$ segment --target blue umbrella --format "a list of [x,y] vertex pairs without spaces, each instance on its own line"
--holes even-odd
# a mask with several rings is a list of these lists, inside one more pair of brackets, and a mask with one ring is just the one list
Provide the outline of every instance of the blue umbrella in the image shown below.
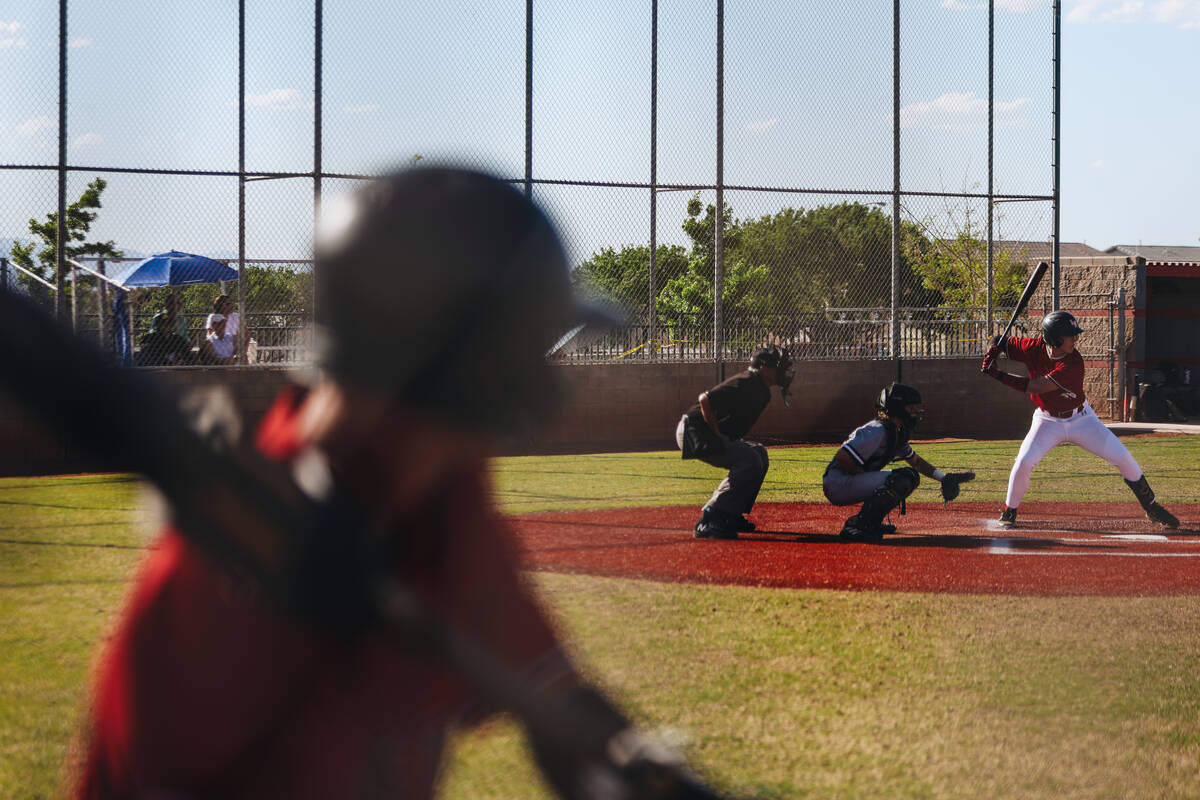
[[188,285],[193,284],[209,284],[238,279],[238,272],[221,261],[202,256],[176,251],[172,251],[151,256],[133,265],[128,272],[115,278],[116,282],[126,288]]

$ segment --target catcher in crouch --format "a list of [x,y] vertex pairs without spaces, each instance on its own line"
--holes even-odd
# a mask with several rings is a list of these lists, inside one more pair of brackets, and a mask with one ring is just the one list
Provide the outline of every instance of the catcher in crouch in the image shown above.
[[[862,502],[861,510],[846,521],[839,535],[843,540],[878,542],[886,534],[895,533],[895,526],[882,522],[885,516],[904,501],[919,485],[921,474],[940,482],[943,500],[949,502],[958,496],[961,483],[975,479],[974,472],[942,473],[914,452],[908,440],[924,415],[921,395],[917,389],[906,384],[892,383],[881,391],[875,403],[876,418],[854,430],[837,451],[825,470],[822,483],[825,496],[834,505],[842,506]],[[909,466],[892,470],[884,469],[889,463],[903,459]]]

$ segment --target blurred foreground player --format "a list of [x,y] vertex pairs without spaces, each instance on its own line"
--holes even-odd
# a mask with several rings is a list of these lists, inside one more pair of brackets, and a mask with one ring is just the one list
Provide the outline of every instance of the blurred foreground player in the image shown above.
[[695,538],[736,539],[740,531],[754,531],[754,523],[744,517],[752,508],[768,470],[769,459],[764,445],[743,439],[770,401],[772,385],[779,385],[786,403],[788,388],[793,377],[792,362],[787,350],[773,345],[760,348],[753,354],[748,368],[699,395],[698,400],[681,418],[676,429],[676,440],[684,459],[698,459],[708,464],[729,471],[704,507],[694,530]]
[[[847,519],[839,535],[843,540],[877,542],[886,534],[895,533],[895,526],[883,522],[885,516],[904,501],[919,486],[921,474],[940,482],[943,500],[948,502],[958,496],[961,483],[975,479],[974,472],[943,473],[915,453],[909,441],[924,415],[922,397],[915,387],[899,383],[893,383],[882,389],[875,402],[876,417],[853,431],[837,451],[827,466],[822,481],[824,495],[831,503],[841,506],[862,502],[861,510]],[[896,469],[885,469],[892,461],[905,460],[909,466]]]
[[[420,169],[392,175],[369,186],[345,207],[323,207],[316,273],[323,317],[322,377],[311,389],[287,389],[262,423],[257,444],[270,457],[291,464],[300,484],[316,497],[333,493],[359,518],[387,572],[447,624],[483,647],[529,690],[566,703],[608,749],[601,752],[563,752],[563,742],[531,730],[531,744],[547,777],[565,797],[658,797],[641,793],[607,794],[592,785],[626,721],[597,693],[584,687],[540,609],[520,580],[512,537],[489,500],[486,463],[499,437],[550,411],[556,391],[546,349],[585,312],[573,300],[561,245],[544,216],[512,187],[483,175],[447,169]],[[270,605],[246,577],[169,529],[151,551],[98,667],[74,796],[82,798],[430,798],[447,736],[454,726],[476,722],[495,710],[482,689],[464,679],[446,654],[400,634],[362,625],[313,626]],[[228,519],[228,527],[253,527],[254,519]]]
[[[1085,364],[1076,347],[1077,336],[1083,331],[1072,314],[1061,310],[1048,313],[1042,320],[1042,337],[1012,337],[989,346],[980,370],[1011,389],[1030,395],[1035,407],[1030,428],[1020,447],[1010,473],[1005,501],[999,520],[1001,527],[1010,528],[1016,525],[1018,508],[1028,488],[1033,470],[1046,454],[1057,445],[1070,442],[1104,459],[1118,470],[1150,520],[1171,529],[1178,528],[1178,519],[1157,502],[1138,462],[1114,434],[1097,418],[1084,393]],[[1000,354],[1026,365],[1028,376],[1014,375],[1001,370],[997,362]]]

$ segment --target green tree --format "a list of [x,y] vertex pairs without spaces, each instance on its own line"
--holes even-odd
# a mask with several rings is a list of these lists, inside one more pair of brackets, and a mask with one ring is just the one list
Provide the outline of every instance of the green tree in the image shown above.
[[[750,263],[765,265],[770,274],[769,295],[765,300],[766,309],[778,313],[821,310],[826,307],[882,307],[891,305],[891,275],[892,269],[891,218],[878,208],[857,202],[846,202],[807,209],[788,207],[774,214],[737,223],[739,245],[736,256]],[[921,306],[940,302],[940,296],[924,287],[907,260],[902,257],[900,266],[901,306]]]
[[[902,237],[902,248],[925,287],[942,295],[946,307],[982,307],[987,303],[987,240],[968,210],[959,215],[948,208],[942,221],[941,234],[927,235],[923,231],[937,231],[936,221],[927,219],[920,226],[912,225],[906,228]],[[1021,293],[1027,274],[1028,251],[993,247],[993,304],[999,306],[1015,305]]]
[[[714,306],[714,294],[713,278],[703,258],[694,258],[689,263],[685,273],[668,281],[658,295],[656,305],[659,314],[672,316],[683,315],[712,315]],[[770,271],[764,266],[751,266],[741,259],[725,263],[722,286],[723,314],[753,313],[763,310],[763,293]]]
[[[119,258],[123,255],[112,241],[100,242],[86,242],[87,235],[97,215],[94,209],[101,209],[101,196],[107,185],[107,181],[97,177],[89,183],[79,199],[66,208],[66,224],[65,237],[67,258],[89,256]],[[15,242],[11,249],[11,259],[17,264],[51,283],[56,275],[58,215],[55,211],[46,215],[46,222],[29,219],[28,230],[42,243],[39,250],[36,242],[23,243]]]
[[[625,246],[619,250],[604,248],[576,267],[572,275],[576,289],[587,296],[608,300],[625,311],[637,315],[645,315],[650,307],[649,272],[650,268],[649,249],[647,245]],[[658,245],[656,252],[655,275],[656,293],[661,291],[667,282],[684,274],[688,267],[689,258],[686,250],[678,245]]]

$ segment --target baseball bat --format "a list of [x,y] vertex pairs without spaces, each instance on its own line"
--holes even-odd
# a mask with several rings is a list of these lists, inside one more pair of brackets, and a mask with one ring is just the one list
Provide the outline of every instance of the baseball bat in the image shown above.
[[1043,261],[1038,264],[1028,280],[1013,312],[997,342],[1001,350],[1005,350],[1005,343],[1018,318],[1025,310],[1034,292],[1049,268],[1048,262]]
[[598,798],[721,800],[720,796],[674,764],[657,762],[654,751],[632,747],[628,729],[612,736],[610,716],[574,698],[553,696],[532,686],[491,652],[429,611],[406,585],[371,567],[368,553],[353,547],[367,539],[364,523],[340,503],[319,504],[297,486],[288,468],[244,446],[219,446],[196,430],[174,394],[148,373],[115,366],[93,345],[78,338],[23,298],[0,289],[0,388],[74,441],[122,469],[139,472],[155,485],[170,503],[174,525],[189,541],[253,576],[266,594],[288,611],[314,624],[344,625],[347,618],[362,614],[391,634],[420,642],[444,659],[484,696],[519,719],[533,739],[554,743],[560,755],[596,767],[596,753],[611,752],[614,739],[622,735],[628,757],[608,764],[616,780],[612,794],[597,793]]

